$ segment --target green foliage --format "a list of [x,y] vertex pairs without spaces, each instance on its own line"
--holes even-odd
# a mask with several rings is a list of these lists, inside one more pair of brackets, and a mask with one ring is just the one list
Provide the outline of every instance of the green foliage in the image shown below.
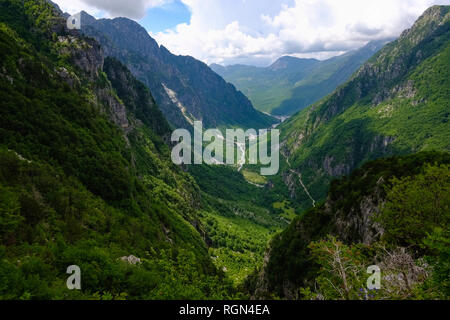
[[8,188],[4,187],[0,184],[0,233],[2,242],[7,242],[10,237],[16,232],[23,219],[23,218],[20,214],[20,205],[18,195],[13,192]]
[[450,229],[449,231],[447,225],[445,229],[437,228],[424,240],[425,247],[432,253],[426,258],[431,264],[433,268],[433,273],[429,284],[427,283],[423,288],[425,292],[429,293],[431,290],[432,297],[435,298],[438,292],[437,297],[449,299],[450,295],[450,280],[449,276],[450,272]]
[[[86,72],[76,60],[84,55],[95,55],[96,45],[92,40],[68,35],[60,25],[65,22],[47,1],[27,1],[5,0],[1,2],[0,29],[0,94],[2,103],[0,117],[0,299],[184,299],[231,298],[235,294],[231,284],[214,266],[199,232],[202,228],[197,212],[199,201],[199,190],[192,178],[170,162],[169,148],[163,141],[168,128],[147,89],[122,66],[115,65],[116,76],[125,76],[128,85],[120,86],[101,70]],[[65,285],[67,267],[73,264],[80,265],[82,272],[82,291],[69,291]],[[129,127],[121,128],[114,123],[116,109],[123,103]],[[143,264],[132,266],[119,259],[131,254],[140,258]],[[60,42],[57,36],[73,40]]]
[[346,300],[364,299],[368,296],[366,288],[367,275],[365,273],[365,262],[361,249],[356,246],[348,246],[337,240],[333,237],[330,237],[326,240],[322,240],[317,242],[313,242],[308,246],[311,250],[312,259],[321,266],[320,270],[316,279],[316,283],[319,287],[322,298],[329,300],[337,300],[341,299]]
[[262,265],[263,257],[267,246],[268,240],[278,229],[274,227],[270,228],[259,225],[246,218],[234,217],[225,217],[215,214],[205,213],[202,219],[205,226],[205,230],[211,244],[210,249],[210,253],[216,266],[220,269],[224,271],[235,284],[240,284],[253,271],[255,267]]
[[249,182],[257,185],[264,186],[267,182],[267,178],[264,176],[259,175],[258,173],[246,170],[243,170],[242,173],[245,179]]
[[204,210],[199,217],[205,227],[205,237],[211,247],[210,252],[216,266],[225,272],[235,284],[241,284],[254,269],[262,265],[265,250],[268,242],[273,234],[279,231],[287,225],[286,220],[271,207],[272,202],[285,199],[283,195],[277,194],[273,190],[266,188],[259,188],[247,182],[242,174],[234,168],[223,166],[190,166],[189,171],[193,176],[202,191],[201,196],[202,206]]
[[436,228],[446,228],[450,222],[450,174],[449,165],[434,166],[428,165],[424,170],[423,174],[419,174],[412,177],[406,177],[399,179],[393,178],[387,192],[386,203],[379,217],[379,220],[387,232],[384,235],[387,241],[404,246],[420,245],[420,239],[424,239],[427,233],[431,233]]
[[[332,245],[333,241],[319,242],[331,235],[336,236],[340,247],[348,253],[353,252],[352,245],[358,247],[364,240],[364,235],[371,234],[375,236],[368,238],[373,242],[379,240],[379,229],[375,224],[379,210],[385,203],[385,210],[381,211],[385,243],[379,244],[401,257],[411,259],[418,265],[417,269],[404,269],[409,273],[416,273],[415,286],[409,287],[402,283],[391,283],[391,293],[386,291],[378,298],[395,299],[402,299],[406,297],[421,298],[432,298],[445,287],[437,289],[436,282],[424,281],[423,277],[429,278],[420,260],[426,256],[442,277],[446,275],[446,252],[444,248],[448,219],[448,167],[450,160],[448,153],[425,152],[414,155],[381,159],[367,163],[349,176],[333,181],[326,201],[296,218],[287,229],[274,237],[270,244],[270,258],[264,271],[268,284],[269,293],[284,297],[286,288],[303,288],[304,299],[308,297],[308,287],[313,289],[316,281],[321,283],[325,291],[334,290],[326,295],[329,299],[345,298],[340,291],[332,289],[328,281],[330,275],[319,270],[324,263],[321,259],[327,256],[319,254]],[[385,249],[379,249],[365,254],[364,266],[367,266],[390,260],[386,258]],[[440,240],[433,244],[437,250],[432,250],[427,246],[423,247],[423,241],[437,226],[445,232],[433,237]],[[409,256],[395,251],[400,246],[408,246],[412,252]],[[317,243],[315,259],[311,259],[311,242]],[[357,255],[350,259],[354,265],[362,268]],[[358,289],[359,281],[363,281],[362,275],[357,275],[354,287]],[[358,222],[368,218],[370,222],[361,228]],[[251,288],[255,285],[250,278],[247,287]],[[334,286],[343,285],[334,282]],[[434,243],[427,240],[428,245]],[[296,294],[300,293],[295,289]]]
[[360,49],[346,54],[323,61],[311,59],[299,59],[292,57],[282,57],[269,67],[263,68],[241,65],[236,65],[224,67],[212,64],[211,68],[226,80],[232,83],[240,90],[246,94],[258,110],[281,116],[292,115],[314,103],[329,94],[346,80],[369,58],[383,46],[384,41],[372,42]]
[[[164,143],[170,130],[148,89],[116,60],[106,59],[103,71],[100,55],[97,66],[94,62],[100,48],[94,41],[64,30],[64,18],[45,0],[1,0],[0,5],[0,209],[0,299],[230,299],[244,297],[236,291],[236,285],[254,286],[258,278],[251,270],[261,270],[267,241],[285,226],[301,208],[287,200],[289,193],[280,176],[267,178],[264,189],[249,184],[242,174],[232,168],[213,166],[193,166],[184,172],[170,161],[169,146]],[[355,244],[361,241],[361,231],[354,225],[338,224],[351,218],[362,220],[361,202],[369,197],[388,200],[380,219],[386,229],[385,246],[413,266],[417,272],[414,285],[392,282],[388,288],[397,290],[390,297],[448,298],[448,175],[449,155],[431,152],[368,163],[349,177],[332,183],[328,201],[296,218],[289,228],[273,238],[267,269],[269,291],[283,297],[285,283],[293,283],[306,298],[314,296],[313,285],[316,280],[327,298],[358,298],[356,290],[367,276],[357,272],[349,276],[347,284],[333,274],[335,249],[339,249],[347,266],[354,268],[370,262],[393,264],[379,249]],[[331,111],[334,101],[346,109],[341,119],[313,112],[298,115],[291,123],[316,124],[326,120],[332,128],[318,129],[315,137],[301,146],[306,155],[292,154],[293,165],[317,163],[329,152],[336,162],[352,159],[354,166],[385,153],[377,151],[369,154],[356,146],[351,153],[334,139],[339,136],[347,145],[370,147],[375,136],[397,136],[395,152],[408,152],[412,150],[448,149],[447,112],[448,92],[440,89],[447,84],[449,50],[446,24],[433,33],[434,39],[422,44],[423,61],[417,67],[412,60],[405,75],[419,85],[414,100],[400,96],[370,108],[366,98],[360,99],[356,85],[348,88],[342,98],[326,102],[326,109]],[[324,195],[330,176],[317,174],[316,167],[301,173],[312,182],[312,195]],[[66,267],[75,264],[82,269],[82,291],[71,291],[66,288]],[[252,119],[234,114],[223,118],[223,123],[271,123],[265,116]],[[172,62],[186,65],[184,71],[193,79],[202,68],[187,58]],[[206,100],[214,106],[238,102],[223,92]],[[423,253],[432,271],[422,266],[422,258],[405,253],[398,245],[410,245],[416,255]],[[257,166],[246,166],[244,173],[255,182]],[[133,254],[142,262],[132,265],[120,259]],[[287,124],[288,148],[296,141]],[[426,131],[417,130],[422,119],[433,119],[425,123]],[[176,93],[189,96],[192,84]],[[380,253],[379,262],[369,258],[375,253]],[[149,82],[159,81],[148,71]],[[330,233],[340,237],[323,241]],[[87,68],[82,60],[94,63]]]
[[[433,150],[440,151],[450,151],[449,137],[448,107],[450,99],[449,83],[450,75],[450,25],[447,6],[437,6],[432,8],[402,37],[386,46],[372,58],[346,83],[329,96],[307,109],[294,116],[280,126],[282,140],[286,142],[286,153],[293,168],[302,174],[306,186],[314,199],[320,201],[326,197],[327,187],[333,178],[348,174],[368,161],[392,155],[401,155]],[[302,188],[298,188],[297,199],[305,208],[310,202],[303,193]]]
[[[31,299],[78,299],[105,298],[106,296],[95,296],[96,292],[110,293],[114,299],[124,297],[131,299],[195,299],[231,297],[232,287],[224,278],[211,272],[205,251],[199,258],[197,245],[201,247],[201,241],[195,242],[195,232],[189,228],[182,229],[185,224],[181,219],[165,220],[167,226],[177,226],[170,235],[176,243],[185,243],[185,249],[178,245],[174,247],[159,240],[161,232],[149,216],[132,216],[112,207],[90,193],[75,179],[67,178],[63,172],[51,166],[19,159],[14,153],[3,150],[0,154],[1,213],[0,220],[3,246],[0,251],[0,275],[1,281],[0,297],[4,299],[17,299],[23,297]],[[65,268],[73,264],[79,265],[82,271],[82,293],[69,292],[65,286]],[[118,258],[131,253],[137,255],[144,261],[142,266],[128,266]],[[186,238],[178,239],[183,231]]]

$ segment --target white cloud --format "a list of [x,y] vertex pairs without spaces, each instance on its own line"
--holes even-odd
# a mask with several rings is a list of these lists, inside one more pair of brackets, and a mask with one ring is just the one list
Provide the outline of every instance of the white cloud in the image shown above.
[[450,4],[450,0],[338,0],[283,0],[279,1],[267,0],[182,0],[190,9],[192,13],[190,24],[180,24],[174,29],[151,35],[160,43],[176,54],[191,55],[208,63],[232,64],[237,63],[268,64],[278,57],[286,54],[322,58],[360,47],[372,40],[398,36],[403,30],[411,26],[421,13],[434,4]]
[[138,20],[144,17],[147,9],[154,7],[161,6],[174,0],[134,0],[130,1],[118,0],[53,0],[53,2],[57,3],[63,11],[73,14],[84,10],[98,17],[103,16],[112,18],[115,17],[126,17],[132,19]]
[[51,1],[55,3],[59,6],[62,11],[70,14],[74,14],[79,12],[83,10],[90,13],[92,15],[99,17],[103,16],[103,15],[102,11],[97,8],[88,5],[82,0],[53,0]]
[[[324,58],[343,52],[361,47],[369,41],[389,37],[396,37],[405,29],[411,26],[421,13],[434,4],[450,4],[450,0],[181,0],[190,10],[192,14],[190,22],[179,25],[173,29],[151,35],[160,43],[176,54],[190,55],[207,63],[218,63],[227,64],[242,63],[260,65],[266,65],[283,55]],[[162,5],[173,0],[54,0],[66,12],[73,13],[85,10],[97,17],[112,17],[123,16],[137,20],[145,16],[145,12],[149,8]]]

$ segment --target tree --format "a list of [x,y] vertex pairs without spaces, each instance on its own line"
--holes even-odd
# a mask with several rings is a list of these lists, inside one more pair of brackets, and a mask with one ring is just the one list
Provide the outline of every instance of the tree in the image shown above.
[[4,241],[8,241],[11,236],[16,231],[20,224],[24,220],[20,213],[20,205],[19,200],[17,194],[9,190],[9,188],[5,187],[0,184],[0,240]]
[[387,241],[404,246],[415,246],[417,249],[427,234],[432,232],[435,227],[446,228],[450,221],[450,171],[448,165],[435,166],[429,165],[425,167],[424,173],[411,177],[406,177],[401,179],[393,178],[392,185],[387,191],[386,203],[378,219],[386,230],[384,237]]
[[323,240],[318,242],[312,242],[309,247],[314,260],[321,266],[319,275],[316,279],[321,295],[326,299],[354,299],[363,298],[363,295],[358,295],[360,289],[365,287],[365,278],[363,274],[365,271],[364,262],[359,248],[355,246],[348,246],[339,241],[334,236],[329,236],[327,240]]
[[433,289],[437,289],[447,300],[450,295],[450,277],[449,279],[450,271],[450,234],[449,230],[445,230],[437,227],[425,240],[424,242],[433,255],[428,257],[427,260],[431,263],[433,270],[432,278],[431,280]]

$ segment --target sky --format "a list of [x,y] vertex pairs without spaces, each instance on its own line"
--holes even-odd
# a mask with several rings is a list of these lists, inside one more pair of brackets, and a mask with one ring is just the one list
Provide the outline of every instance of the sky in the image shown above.
[[402,31],[410,27],[419,16],[429,7],[436,4],[450,4],[450,0],[216,0],[53,0],[64,11],[72,14],[84,10],[98,18],[128,17],[140,23],[159,44],[163,45],[175,54],[192,56],[208,64],[215,63],[224,65],[245,64],[260,66],[267,66],[281,56],[288,55],[299,57],[325,59],[364,46],[369,41],[395,37],[399,36]]

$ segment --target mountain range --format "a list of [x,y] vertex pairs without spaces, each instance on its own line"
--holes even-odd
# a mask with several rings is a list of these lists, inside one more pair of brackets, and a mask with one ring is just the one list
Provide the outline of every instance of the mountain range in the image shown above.
[[106,19],[97,20],[85,12],[81,12],[81,18],[82,32],[96,39],[102,46],[106,56],[114,57],[127,66],[135,77],[144,83],[152,92],[158,105],[170,123],[176,128],[190,128],[195,120],[201,120],[206,128],[231,127],[253,128],[257,129],[270,127],[276,120],[254,109],[252,104],[245,95],[236,90],[234,86],[226,82],[205,64],[189,56],[175,56],[163,46],[159,46],[143,27],[134,21],[126,18]]
[[391,39],[373,41],[359,49],[327,60],[321,61],[314,59],[303,59],[287,56],[282,57],[268,67],[264,68],[242,65],[233,65],[225,67],[215,64],[210,67],[226,80],[232,83],[240,90],[249,97],[257,109],[266,112],[279,116],[291,115],[309,106],[331,93],[340,85],[347,81],[356,70]]
[[[118,60],[105,56],[100,44],[76,31],[67,30],[65,16],[47,1],[8,0],[0,2],[0,90],[1,94],[0,123],[0,295],[3,299],[122,299],[129,297],[144,299],[206,298],[216,282],[217,299],[234,294],[230,284],[222,281],[224,274],[214,266],[205,241],[205,228],[199,217],[201,205],[199,188],[191,176],[172,163],[165,137],[171,134],[171,128],[156,104],[149,89],[141,82]],[[82,290],[66,290],[66,270],[69,265],[78,265],[82,271]],[[203,282],[207,291],[196,286]]]
[[412,153],[430,150],[450,150],[450,132],[448,120],[450,95],[450,71],[449,66],[450,40],[450,15],[448,6],[430,8],[410,29],[404,31],[398,39],[388,44],[370,59],[343,85],[328,97],[295,115],[280,126],[283,153],[288,161],[287,169],[283,172],[285,182],[307,205],[311,205],[310,197],[303,191],[303,187],[296,182],[298,173],[313,199],[324,200],[330,180],[348,174],[367,161],[386,156]]
[[[177,166],[171,161],[169,137],[175,126],[190,128],[194,119],[204,120],[205,126],[271,127],[273,118],[255,110],[249,100],[207,66],[191,57],[175,56],[154,41],[136,22],[123,18],[97,20],[82,12],[83,31],[66,29],[67,16],[49,0],[0,0],[0,299],[20,300],[81,299],[107,300],[144,299],[303,299],[307,300],[446,299],[450,296],[449,270],[450,144],[449,110],[450,92],[450,6],[432,6],[402,35],[379,50],[378,43],[368,45],[359,56],[354,52],[323,62],[311,59],[283,57],[267,69],[248,67],[248,74],[279,74],[278,81],[292,91],[292,84],[308,79],[320,89],[324,83],[344,82],[331,93],[300,111],[278,127],[281,135],[279,175],[259,176],[260,165],[228,166]],[[67,289],[67,267],[75,265],[81,268],[82,290]],[[382,270],[380,290],[368,289],[368,265]],[[373,57],[363,63],[364,55]]]

